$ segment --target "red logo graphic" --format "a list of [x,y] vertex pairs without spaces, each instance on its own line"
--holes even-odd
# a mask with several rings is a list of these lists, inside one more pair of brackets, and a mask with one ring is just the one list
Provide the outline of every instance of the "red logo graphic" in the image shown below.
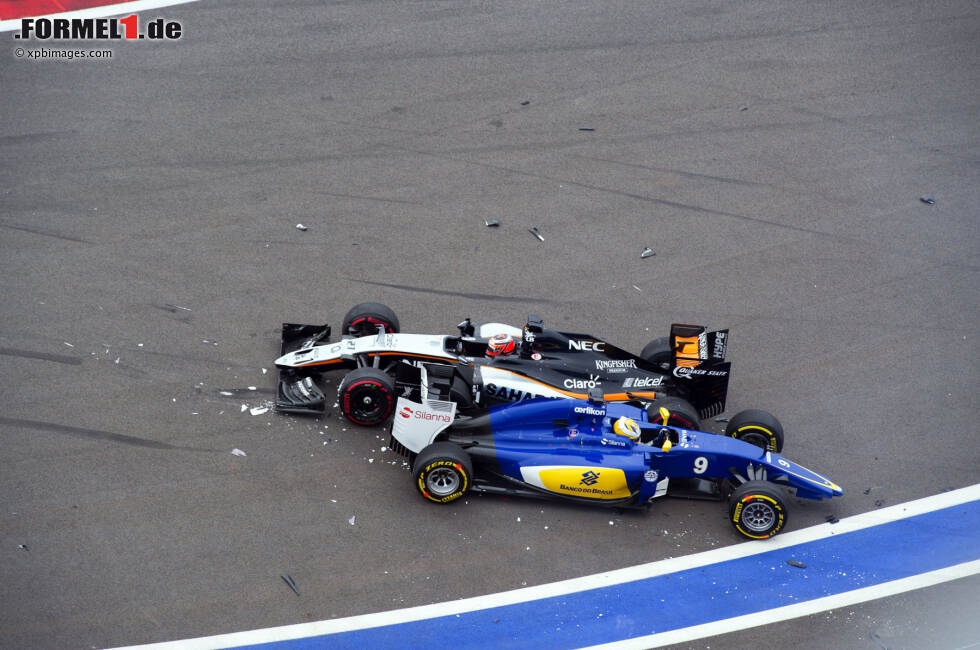
[[406,406],[399,412],[399,415],[404,418],[410,418],[412,413],[413,413],[413,410]]

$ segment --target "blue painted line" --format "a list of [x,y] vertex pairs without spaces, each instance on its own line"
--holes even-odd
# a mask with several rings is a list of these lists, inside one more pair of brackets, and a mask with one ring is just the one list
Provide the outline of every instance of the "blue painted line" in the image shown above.
[[[973,501],[924,514],[763,553],[645,579],[543,599],[441,617],[277,642],[237,647],[267,650],[296,650],[318,648],[421,648],[449,644],[456,648],[577,648],[671,631],[838,594],[980,559],[980,501]],[[807,565],[800,569],[785,563],[791,559]]]

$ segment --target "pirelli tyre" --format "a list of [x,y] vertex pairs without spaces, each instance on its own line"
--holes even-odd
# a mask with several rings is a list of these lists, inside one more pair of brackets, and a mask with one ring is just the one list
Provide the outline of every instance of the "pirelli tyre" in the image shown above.
[[729,520],[737,532],[746,538],[755,539],[766,539],[774,536],[785,527],[787,520],[786,502],[780,489],[767,481],[748,481],[737,488],[732,494],[729,500]]
[[341,330],[342,334],[358,337],[376,334],[382,325],[387,333],[396,333],[400,331],[400,323],[393,310],[381,303],[365,302],[356,305],[350,309],[343,319]]
[[669,411],[667,426],[674,426],[686,429],[701,431],[701,425],[696,409],[688,402],[682,398],[670,396],[658,396],[648,409],[648,418],[651,423],[664,424],[659,410],[662,406]]
[[784,434],[782,425],[776,417],[766,411],[756,409],[742,410],[731,418],[726,427],[724,434],[774,452],[781,452],[784,444]]
[[385,421],[391,414],[394,408],[396,397],[393,379],[383,371],[372,367],[365,367],[352,371],[344,377],[339,390],[339,400],[343,415],[353,423],[363,426],[376,426]]
[[662,337],[650,341],[643,349],[640,354],[640,357],[656,366],[660,370],[667,372],[670,370],[673,359],[671,346],[669,337]]
[[460,446],[449,442],[437,442],[423,448],[413,463],[412,472],[416,487],[423,497],[435,503],[445,504],[456,500],[465,494],[471,485],[472,465],[468,455]]

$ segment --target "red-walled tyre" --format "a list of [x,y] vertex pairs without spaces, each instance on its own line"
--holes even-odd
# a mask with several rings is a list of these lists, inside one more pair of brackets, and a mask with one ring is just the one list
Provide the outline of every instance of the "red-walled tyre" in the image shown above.
[[340,387],[340,406],[345,417],[354,423],[363,426],[377,426],[386,420],[392,413],[396,400],[394,382],[388,374],[376,368],[364,367],[353,371],[346,375]]
[[381,303],[365,302],[354,306],[348,311],[342,323],[341,333],[345,335],[351,335],[356,337],[367,336],[377,333],[382,325],[387,333],[396,333],[400,331],[400,323],[393,310]]

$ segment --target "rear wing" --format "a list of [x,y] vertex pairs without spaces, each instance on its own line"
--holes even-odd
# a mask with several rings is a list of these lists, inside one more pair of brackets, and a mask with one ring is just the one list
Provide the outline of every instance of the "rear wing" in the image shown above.
[[726,357],[729,329],[710,332],[703,326],[683,324],[672,324],[670,337],[673,354],[672,359],[672,366],[693,368],[705,361],[723,361]]
[[672,352],[672,373],[679,381],[679,386],[687,398],[697,410],[702,420],[722,413],[725,409],[728,387],[731,371],[731,363],[725,361],[729,334],[729,329],[709,332],[702,326],[683,324],[672,324],[670,337]]
[[[275,404],[276,411],[317,415],[324,413],[326,398],[322,391],[314,382],[311,377],[290,369],[280,369]],[[330,325],[313,325],[290,323],[283,323],[280,351],[280,357],[298,350],[329,342],[331,331]]]

